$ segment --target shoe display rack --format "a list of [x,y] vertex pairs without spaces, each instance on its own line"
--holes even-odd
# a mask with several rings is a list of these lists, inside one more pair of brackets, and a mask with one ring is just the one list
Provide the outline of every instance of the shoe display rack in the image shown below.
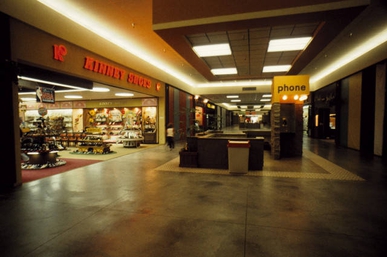
[[90,154],[105,154],[110,153],[112,152],[110,148],[111,144],[109,143],[104,142],[103,139],[102,135],[87,135],[85,138],[79,141],[77,146],[77,150],[75,150],[75,153]]
[[67,163],[63,160],[58,159],[58,153],[59,149],[54,137],[51,135],[29,135],[22,138],[21,147],[21,154],[25,157],[26,161],[21,164],[22,169],[39,169],[50,168],[64,165]]
[[145,141],[144,140],[144,138],[140,129],[132,128],[130,129],[125,129],[121,131],[121,134],[117,139],[116,143],[122,143],[124,147],[130,147],[135,148],[140,146],[141,142]]

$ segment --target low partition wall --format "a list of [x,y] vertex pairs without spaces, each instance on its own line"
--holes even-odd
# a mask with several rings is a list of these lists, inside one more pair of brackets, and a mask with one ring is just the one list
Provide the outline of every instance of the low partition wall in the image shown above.
[[261,129],[257,130],[243,130],[242,132],[246,134],[248,138],[263,137],[264,139],[265,147],[270,148],[271,138],[271,130],[267,129]]
[[[264,137],[251,138],[247,138],[245,134],[214,134],[201,137],[199,136],[191,137],[187,138],[188,145],[190,152],[197,152],[197,167],[202,168],[228,169],[228,140],[237,141],[244,141],[249,140],[250,144],[248,162],[248,170],[263,170],[264,148]],[[181,162],[180,166],[185,166]]]

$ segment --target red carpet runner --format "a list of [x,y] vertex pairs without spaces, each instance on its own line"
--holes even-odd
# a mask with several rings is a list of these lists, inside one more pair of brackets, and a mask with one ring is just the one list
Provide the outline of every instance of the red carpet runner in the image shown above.
[[100,160],[95,160],[77,159],[59,158],[66,161],[66,164],[61,166],[56,167],[37,170],[29,170],[23,169],[22,172],[22,182],[24,183],[32,181],[46,177],[61,173],[77,168],[89,165],[95,163],[100,162]]

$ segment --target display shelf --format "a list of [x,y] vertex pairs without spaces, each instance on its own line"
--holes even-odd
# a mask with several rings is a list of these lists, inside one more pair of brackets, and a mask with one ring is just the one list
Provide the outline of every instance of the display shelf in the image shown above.
[[45,152],[30,152],[27,154],[29,158],[27,162],[23,162],[21,165],[22,170],[23,169],[39,169],[52,168],[65,165],[66,161],[56,158],[58,157],[57,152],[49,151]]
[[[62,110],[48,110],[48,115],[44,116],[45,124],[49,129],[59,131],[66,130],[71,131],[73,127],[72,116],[72,109],[64,109]],[[25,114],[24,122],[29,129],[35,130],[42,126],[42,121],[43,117],[35,110],[28,110]]]
[[61,145],[58,145],[58,141],[56,141],[55,135],[40,134],[35,132],[30,132],[25,135],[29,136],[23,136],[21,142],[21,153],[28,157],[25,162],[22,163],[22,169],[39,169],[50,168],[64,165],[66,162],[57,159],[58,155],[58,151],[64,149]]
[[44,134],[44,135],[33,132],[28,132],[22,137],[21,142],[21,152],[24,153],[28,154],[30,152],[38,152],[53,151],[57,151],[64,150],[65,148],[60,140],[55,139],[59,135],[55,134]]
[[76,153],[91,154],[102,154],[111,153],[110,146],[112,145],[103,141],[102,135],[87,135],[84,139],[80,140],[77,146],[77,150],[75,151]]
[[116,141],[117,145],[118,143],[122,143],[124,147],[136,147],[140,146],[141,142],[142,142],[144,141],[144,137],[142,135],[142,131],[139,129],[132,128],[130,129],[125,129],[121,131]]

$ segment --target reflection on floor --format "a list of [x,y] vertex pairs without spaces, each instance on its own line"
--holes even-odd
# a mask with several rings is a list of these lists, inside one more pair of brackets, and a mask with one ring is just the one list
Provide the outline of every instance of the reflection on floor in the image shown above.
[[57,257],[122,256],[161,257],[245,257],[268,256],[272,257],[293,256],[301,257],[354,256],[378,257],[387,255],[387,165],[378,157],[361,155],[358,151],[337,147],[330,142],[304,138],[304,153],[302,157],[272,160],[269,152],[265,152],[264,170],[241,176],[231,176],[224,170],[202,174],[197,169],[192,172],[177,172],[179,150],[183,143],[171,151],[163,144],[113,158],[24,184],[20,187],[0,194],[0,242],[1,256],[10,257],[26,256],[30,257],[53,256]]

